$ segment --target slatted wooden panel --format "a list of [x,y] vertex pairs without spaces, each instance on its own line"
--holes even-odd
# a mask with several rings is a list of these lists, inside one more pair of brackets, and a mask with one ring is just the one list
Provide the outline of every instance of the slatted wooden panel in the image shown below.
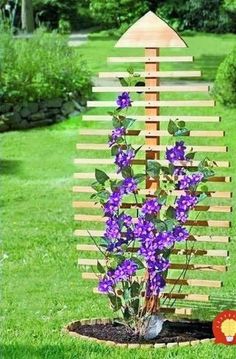
[[[194,93],[205,93],[209,91],[209,87],[205,85],[181,83],[177,84],[161,84],[161,79],[190,78],[202,76],[200,71],[160,71],[159,63],[193,62],[193,56],[161,56],[159,48],[186,47],[184,41],[163,21],[153,14],[149,12],[128,30],[117,43],[115,47],[140,47],[144,49],[143,56],[115,57],[109,57],[108,61],[111,65],[119,63],[124,64],[136,63],[143,64],[143,70],[136,73],[146,82],[144,86],[130,86],[122,87],[117,84],[93,87],[93,93],[114,93],[114,98],[123,91],[134,93],[138,91],[144,93],[144,100],[132,102],[132,108],[144,108],[144,114],[135,116],[136,122],[135,129],[128,130],[128,135],[141,140],[144,144],[140,152],[141,158],[136,159],[132,162],[143,169],[148,159],[158,159],[160,163],[167,164],[163,157],[166,146],[161,144],[161,138],[170,138],[173,144],[176,140],[161,126],[171,120],[177,119],[186,121],[188,127],[195,123],[199,124],[198,130],[190,130],[187,148],[198,153],[195,159],[190,162],[178,161],[176,165],[189,167],[198,166],[201,153],[214,159],[214,153],[222,154],[222,158],[213,162],[216,172],[215,176],[209,179],[209,189],[206,202],[197,206],[192,212],[204,214],[204,219],[189,219],[186,225],[194,228],[195,232],[188,237],[188,248],[177,247],[172,250],[171,265],[167,280],[167,288],[161,295],[162,299],[167,298],[179,301],[186,301],[186,307],[192,306],[191,302],[205,302],[209,301],[211,289],[222,287],[222,280],[213,274],[226,272],[227,268],[225,261],[229,254],[226,246],[230,239],[228,232],[230,226],[229,213],[233,210],[230,203],[231,193],[227,188],[217,189],[218,184],[225,186],[231,181],[230,175],[221,175],[221,169],[229,168],[230,164],[224,155],[228,151],[227,147],[217,143],[217,139],[225,135],[223,131],[217,129],[217,124],[220,120],[219,116],[207,116],[200,112],[202,107],[212,107],[216,104],[211,100],[194,100]],[[99,107],[104,108],[104,115],[83,115],[83,121],[96,124],[96,129],[81,128],[80,133],[82,141],[77,144],[78,156],[74,161],[78,169],[74,176],[78,182],[73,188],[76,198],[73,204],[75,211],[75,220],[79,226],[74,233],[82,242],[77,245],[80,256],[78,263],[82,270],[82,279],[96,281],[98,277],[95,268],[99,255],[99,249],[91,242],[90,235],[97,239],[103,235],[104,221],[107,219],[102,216],[101,206],[90,199],[93,190],[90,185],[95,180],[94,169],[98,167],[105,168],[110,178],[114,179],[122,177],[116,174],[113,159],[109,156],[110,151],[106,143],[108,135],[111,131],[111,116],[106,114],[107,108],[114,107],[116,101],[88,101],[88,107]],[[163,115],[161,110],[166,107],[198,107],[198,115]],[[157,181],[148,177],[145,187],[140,190],[140,195],[147,196],[152,196],[162,179],[161,175]],[[193,93],[191,100],[161,100],[161,93],[183,93],[188,91]],[[120,71],[107,71],[99,74],[99,78],[116,79],[121,77],[125,78],[130,76],[128,72]],[[167,308],[162,305],[164,311],[181,315],[192,315],[191,308],[178,308],[178,304],[173,308]],[[128,200],[122,204],[122,208],[131,211],[141,206],[140,198],[138,204]],[[216,123],[215,128],[201,129],[201,123]],[[178,278],[178,272],[185,269],[189,270],[186,278]],[[194,256],[194,263],[185,264],[186,255]],[[168,292],[171,285],[181,286],[185,289]],[[203,146],[198,144],[198,138],[206,138],[206,142]],[[175,196],[185,192],[174,190],[171,195]],[[196,272],[199,278],[192,278],[191,274]],[[219,213],[220,219],[213,218]],[[136,251],[136,248],[130,248],[129,251]],[[94,287],[94,293],[99,292]],[[197,247],[191,247],[196,243]],[[198,292],[201,287],[201,293]]]

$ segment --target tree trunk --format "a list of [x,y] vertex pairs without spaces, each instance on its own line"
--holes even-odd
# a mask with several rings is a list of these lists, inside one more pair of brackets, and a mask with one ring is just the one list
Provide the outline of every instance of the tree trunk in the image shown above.
[[22,0],[21,14],[22,30],[26,32],[27,33],[32,33],[34,30],[34,24],[33,7],[32,0]]

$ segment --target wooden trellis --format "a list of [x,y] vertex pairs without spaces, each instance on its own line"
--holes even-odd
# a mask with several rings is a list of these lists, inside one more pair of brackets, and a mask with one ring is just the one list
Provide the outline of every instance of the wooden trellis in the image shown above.
[[[200,130],[201,124],[212,123],[217,124],[221,119],[217,116],[203,116],[199,110],[199,115],[162,115],[162,109],[168,107],[214,107],[214,100],[161,100],[162,93],[173,93],[192,92],[205,93],[209,91],[208,86],[196,84],[162,84],[161,79],[197,77],[201,76],[200,71],[160,71],[160,63],[185,63],[193,61],[193,56],[163,56],[159,53],[161,48],[183,48],[187,46],[175,31],[153,13],[149,12],[128,29],[116,44],[116,48],[144,48],[143,57],[109,57],[108,62],[112,64],[143,64],[143,71],[139,72],[140,77],[145,79],[145,86],[109,86],[93,87],[93,91],[98,93],[114,93],[114,98],[124,90],[131,94],[139,91],[144,93],[144,101],[137,100],[132,103],[132,108],[140,107],[144,108],[144,115],[133,116],[137,119],[136,128],[128,131],[128,136],[142,137],[145,144],[142,148],[142,158],[136,159],[132,163],[144,167],[149,159],[157,160],[162,164],[168,163],[160,157],[165,150],[167,145],[161,143],[163,139],[170,136],[167,130],[160,128],[161,123],[165,124],[171,119],[182,119],[189,125],[199,124],[199,129],[190,130],[189,137],[193,137],[192,142],[187,147],[197,152],[196,159],[185,166],[197,166],[199,162],[198,155],[202,153],[208,154],[213,159],[216,170],[216,175],[208,180],[211,187],[230,182],[231,177],[219,175],[220,169],[229,167],[229,161],[214,160],[215,153],[227,153],[227,147],[217,144],[217,138],[225,136],[222,130]],[[215,187],[208,190],[209,204],[198,205],[193,211],[210,213],[211,217],[197,220],[190,219],[185,225],[195,227],[195,233],[189,236],[188,243],[197,243],[197,248],[190,248],[176,247],[172,252],[171,265],[166,283],[172,285],[183,286],[180,292],[176,290],[169,292],[169,286],[162,294],[162,298],[171,298],[177,300],[175,306],[171,308],[162,307],[164,311],[182,315],[192,315],[191,302],[208,302],[210,298],[210,292],[212,288],[219,288],[223,285],[220,276],[212,278],[212,274],[226,272],[225,258],[229,255],[226,246],[230,239],[227,232],[231,222],[224,218],[231,210],[231,204],[226,202],[231,196],[231,192],[219,190]],[[94,192],[90,185],[95,178],[94,171],[89,173],[86,167],[101,168],[109,166],[112,170],[108,175],[112,178],[119,178],[115,173],[112,157],[99,158],[100,154],[110,153],[106,140],[107,135],[111,132],[111,116],[106,115],[89,115],[83,116],[83,121],[88,121],[92,124],[96,124],[96,129],[80,129],[80,135],[86,137],[87,143],[82,142],[77,145],[77,150],[86,151],[86,158],[79,158],[74,161],[80,167],[80,172],[75,174],[75,178],[79,180],[79,185],[72,189],[78,194],[78,198],[73,205],[79,211],[75,215],[75,220],[80,222],[80,229],[75,230],[75,235],[81,239],[77,247],[80,253],[89,253],[89,258],[80,258],[78,264],[84,268],[82,275],[83,279],[97,280],[96,274],[88,268],[97,264],[98,250],[89,237],[88,230],[94,238],[102,236],[103,232],[101,225],[105,221],[99,204],[95,204],[89,197]],[[143,195],[153,195],[160,183],[150,178],[146,182],[146,186],[139,192]],[[129,72],[103,72],[98,74],[100,78],[114,79],[130,77]],[[88,107],[115,107],[115,100],[111,101],[88,101]],[[193,271],[197,272],[198,277],[187,277],[178,279],[177,272],[186,268],[189,270],[188,275]],[[194,145],[194,137],[206,139],[207,145]],[[194,263],[185,264],[186,254],[194,254]],[[136,208],[136,204],[128,202],[123,204],[122,208],[131,209]],[[95,159],[90,156],[90,151],[97,151],[98,155]],[[178,306],[178,300],[186,301],[185,307]],[[212,219],[212,215],[221,213],[221,219]],[[195,263],[195,259],[201,259],[207,257],[204,263]],[[175,190],[173,196],[182,192]],[[172,144],[177,139],[173,137]],[[202,278],[202,273],[207,275]],[[100,223],[100,229],[96,228]],[[222,227],[224,231],[222,236]]]

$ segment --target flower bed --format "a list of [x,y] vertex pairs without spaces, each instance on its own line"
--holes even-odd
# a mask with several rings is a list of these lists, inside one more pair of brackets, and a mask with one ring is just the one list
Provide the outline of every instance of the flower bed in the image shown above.
[[166,321],[165,326],[160,336],[152,340],[147,341],[139,337],[125,327],[111,319],[85,319],[79,321],[73,322],[64,328],[64,332],[74,337],[81,339],[95,341],[101,344],[105,344],[109,346],[117,346],[131,349],[134,348],[167,348],[179,346],[185,346],[189,345],[193,346],[202,343],[202,344],[214,341],[211,326],[211,322],[187,321]]

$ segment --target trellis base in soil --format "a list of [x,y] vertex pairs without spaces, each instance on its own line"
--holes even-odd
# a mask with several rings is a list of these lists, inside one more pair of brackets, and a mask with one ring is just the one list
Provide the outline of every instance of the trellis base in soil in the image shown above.
[[136,336],[124,326],[116,322],[115,320],[109,318],[107,319],[85,319],[73,322],[69,324],[64,328],[64,332],[74,337],[112,346],[131,348],[168,348],[178,346],[182,346],[202,344],[214,341],[212,330],[212,323],[209,321],[187,320],[168,320],[164,323],[162,331],[157,338],[147,341]]

